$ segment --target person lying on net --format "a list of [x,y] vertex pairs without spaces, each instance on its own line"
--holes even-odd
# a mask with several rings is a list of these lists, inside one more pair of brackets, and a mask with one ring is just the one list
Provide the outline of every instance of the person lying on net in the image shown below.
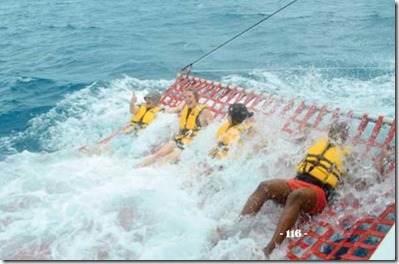
[[217,141],[217,146],[213,148],[210,152],[210,156],[217,159],[221,159],[227,156],[230,147],[237,143],[242,146],[244,138],[254,136],[255,130],[252,124],[249,119],[253,116],[254,112],[249,112],[245,105],[240,103],[234,103],[229,106],[228,110],[227,121],[221,126],[219,128],[216,135]]
[[184,101],[175,107],[164,106],[160,104],[161,94],[156,91],[150,91],[144,98],[144,103],[136,106],[137,98],[133,91],[132,96],[130,102],[130,113],[132,114],[130,122],[128,125],[115,132],[107,138],[90,147],[85,145],[78,150],[90,154],[100,154],[104,153],[111,152],[115,146],[111,148],[108,143],[116,138],[121,134],[131,134],[138,135],[138,133],[144,130],[149,124],[154,122],[160,112],[173,113],[181,112],[185,104]]
[[152,164],[158,161],[169,162],[177,161],[181,153],[187,145],[194,140],[200,130],[212,122],[214,118],[212,112],[208,109],[206,105],[199,103],[200,96],[197,90],[193,87],[188,87],[183,93],[185,104],[181,112],[179,124],[179,132],[174,137],[174,139],[165,144],[157,151],[154,154],[147,157],[135,167],[144,167]]
[[[226,119],[227,119],[218,129],[216,133],[214,147],[212,147],[205,159],[198,159],[199,163],[194,166],[196,172],[191,175],[194,176],[194,181],[191,177],[186,183],[186,186],[191,186],[214,173],[214,172],[223,170],[232,162],[242,162],[243,153],[247,154],[244,159],[257,156],[263,152],[267,146],[268,142],[266,138],[262,133],[258,133],[253,117],[255,112],[250,112],[244,104],[240,103],[233,103],[228,108]],[[200,203],[202,207],[206,201],[204,198]]]
[[[161,94],[156,91],[151,91],[144,97],[145,103],[136,106],[137,98],[134,92],[133,92],[130,103],[130,111],[132,115],[131,119],[130,124],[123,128],[123,133],[128,134],[134,133],[136,135],[145,128],[156,119],[158,112],[164,112],[164,107],[160,105]],[[122,130],[119,130],[116,132],[107,139],[100,142],[90,147],[86,146],[80,148],[79,151],[81,151],[92,155],[95,154],[99,154],[111,152],[115,146],[111,147],[108,143],[115,140]]]
[[291,229],[294,225],[300,214],[314,215],[322,212],[329,200],[331,201],[342,180],[346,175],[346,170],[344,166],[344,161],[348,152],[348,148],[344,146],[348,136],[348,128],[345,122],[340,123],[336,122],[331,125],[327,139],[321,139],[308,149],[304,159],[298,164],[295,178],[287,180],[283,179],[274,179],[261,182],[255,191],[248,199],[241,213],[242,216],[255,215],[261,208],[266,201],[271,200],[283,205],[284,207],[273,236],[268,244],[263,250],[266,256],[270,255],[277,245],[280,245],[286,236],[286,231]]
[[[227,121],[222,124],[217,130],[215,144],[216,146],[211,149],[208,154],[213,162],[201,160],[199,164],[201,169],[196,168],[195,181],[189,181],[186,186],[191,186],[201,179],[203,177],[207,177],[216,171],[223,170],[225,165],[221,165],[218,161],[225,159],[228,156],[234,160],[239,151],[241,151],[245,144],[257,134],[256,130],[252,122],[253,112],[248,111],[247,107],[241,103],[233,103],[228,108],[227,116],[226,117]],[[198,204],[201,208],[206,203],[207,197]]]
[[151,91],[144,97],[145,103],[136,106],[137,98],[134,92],[133,92],[130,103],[130,112],[132,115],[130,125],[124,128],[124,133],[129,134],[133,132],[137,132],[145,128],[152,122],[156,119],[157,113],[164,110],[163,106],[161,106],[159,102],[161,98],[161,94],[156,91]]

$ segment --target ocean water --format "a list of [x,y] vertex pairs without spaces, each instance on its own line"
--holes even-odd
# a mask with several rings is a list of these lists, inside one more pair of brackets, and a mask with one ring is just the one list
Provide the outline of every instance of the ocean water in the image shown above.
[[[218,122],[210,126],[192,146],[184,152],[180,164],[133,169],[133,164],[167,140],[177,128],[176,116],[165,115],[138,138],[118,138],[111,142],[112,152],[91,156],[80,153],[77,148],[83,145],[92,145],[129,121],[129,102],[132,90],[136,91],[140,101],[149,90],[165,91],[173,82],[180,69],[289,2],[285,1],[144,1],[42,0],[36,1],[2,0],[0,7],[0,259],[263,259],[261,252],[272,233],[281,209],[272,204],[267,204],[259,215],[239,223],[234,222],[247,198],[259,182],[268,178],[292,176],[294,163],[301,158],[301,148],[276,137],[276,128],[259,123],[265,135],[282,147],[271,146],[267,153],[251,158],[250,143],[239,157],[229,157],[225,162],[225,169],[207,176],[203,163],[215,169],[218,165],[208,159],[206,154],[211,147]],[[393,1],[316,1],[300,0],[291,6],[193,66],[194,75],[250,88],[290,98],[296,98],[358,112],[395,117],[395,14]],[[380,188],[390,189],[389,183],[373,185],[370,195],[359,193],[357,198],[366,203],[372,201],[372,206],[354,212],[360,216],[367,211],[377,212],[395,198],[376,198]],[[227,232],[227,238],[213,243],[214,230],[219,227]],[[286,243],[271,257],[284,260]],[[365,170],[365,177],[373,177],[373,171]],[[279,120],[262,120],[268,122],[279,124]]]

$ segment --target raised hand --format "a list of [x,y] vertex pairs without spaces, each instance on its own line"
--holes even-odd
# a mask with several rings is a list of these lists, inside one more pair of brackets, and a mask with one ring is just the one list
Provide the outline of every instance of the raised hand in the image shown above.
[[134,91],[133,91],[131,99],[131,104],[135,104],[137,102],[137,98]]

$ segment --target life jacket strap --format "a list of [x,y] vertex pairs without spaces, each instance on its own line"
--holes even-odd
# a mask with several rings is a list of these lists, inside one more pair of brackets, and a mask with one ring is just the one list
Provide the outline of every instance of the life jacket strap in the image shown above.
[[[303,167],[302,173],[311,173],[312,170],[316,167],[320,167],[324,168],[327,172],[333,174],[339,181],[341,178],[341,176],[339,174],[341,173],[338,169],[334,163],[329,162],[330,166],[327,167],[327,166],[319,162],[315,161],[305,160],[306,162],[304,166]],[[306,163],[308,163],[312,165],[308,171],[305,171],[306,167]],[[327,162],[329,161],[327,160],[326,160]],[[337,172],[338,170],[338,174]]]

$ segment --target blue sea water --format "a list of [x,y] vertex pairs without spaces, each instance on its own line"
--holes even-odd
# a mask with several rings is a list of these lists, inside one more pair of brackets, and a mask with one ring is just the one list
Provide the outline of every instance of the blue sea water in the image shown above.
[[[65,96],[94,82],[118,79],[124,74],[143,80],[172,80],[180,69],[279,8],[289,1],[239,1],[233,4],[225,1],[157,1],[149,3],[145,1],[53,1],[6,1],[1,2],[0,51],[0,86],[1,104],[0,111],[2,127],[0,132],[3,136],[16,131],[23,131],[32,117],[47,111]],[[377,66],[384,69],[353,69],[340,72],[341,76],[368,79],[389,74],[393,75],[394,59],[394,4],[390,1],[363,1],[357,0],[343,3],[339,1],[300,1],[252,30],[196,65],[194,69],[243,69],[317,67],[349,67],[358,68]]]
[[[70,230],[74,210],[84,213],[87,208],[79,208],[79,203],[64,205],[62,199],[76,199],[70,190],[76,190],[75,181],[91,190],[96,181],[105,182],[109,168],[112,175],[128,175],[110,164],[114,162],[127,170],[126,164],[109,157],[80,159],[65,151],[84,144],[90,144],[109,134],[129,119],[128,107],[131,91],[136,90],[141,97],[149,90],[155,89],[163,92],[172,83],[180,69],[265,17],[289,2],[285,0],[249,1],[174,1],[148,1],[40,0],[36,1],[2,0],[0,4],[0,165],[0,182],[9,189],[1,189],[3,200],[0,211],[9,215],[1,217],[0,241],[8,241],[0,250],[0,258],[14,257],[9,251],[15,245],[26,245],[38,238],[49,237],[50,256],[55,259],[102,258],[84,251],[89,245],[75,245],[72,251],[59,249],[72,241],[52,239]],[[303,99],[376,115],[395,116],[395,19],[394,2],[385,0],[316,1],[300,0],[294,4],[193,66],[195,75],[257,89],[286,97]],[[216,252],[200,253],[195,250],[173,254],[174,247],[141,243],[133,252],[116,249],[109,250],[105,259],[194,259],[251,258],[250,256]],[[43,226],[55,224],[45,215],[55,213],[45,210],[47,204],[51,207],[62,206],[64,215],[55,215],[55,219],[70,219],[63,222],[64,228],[30,234],[27,230],[41,225],[17,220],[32,217],[29,213],[23,214],[27,208],[41,208]],[[190,245],[202,239],[200,232],[196,239],[185,237],[191,219],[186,217],[183,223],[169,215],[168,226],[183,225],[181,232]],[[97,238],[108,245],[115,239],[117,243],[130,239],[126,236],[109,238],[105,235]],[[52,168],[68,171],[75,175],[70,180],[58,182],[54,175],[69,176]],[[15,233],[6,233],[5,227],[8,220],[14,224]],[[17,240],[17,224],[29,239]],[[204,231],[210,223],[206,218],[197,228]],[[116,200],[92,205],[112,207]],[[45,189],[55,196],[35,196]],[[149,137],[153,143],[158,141],[155,130]],[[131,214],[131,208],[120,206],[125,214]],[[166,235],[172,229],[165,228],[156,231]],[[130,222],[128,230],[142,230]],[[251,244],[239,239],[237,247]],[[87,179],[80,178],[87,164]],[[90,171],[102,163],[110,166]],[[151,222],[150,216],[140,215],[144,220]],[[20,218],[13,212],[12,206],[16,206]],[[86,231],[77,231],[78,237],[83,237]],[[143,171],[142,175],[151,176],[152,171]],[[145,245],[153,250],[144,254]],[[122,204],[129,203],[130,198],[126,196]],[[167,241],[161,236],[153,241]],[[156,217],[163,213],[157,207]],[[127,195],[129,190],[122,189],[122,194]],[[139,189],[137,197],[144,197]],[[176,173],[170,168],[168,175]],[[20,192],[31,193],[25,197]],[[195,211],[202,218],[207,217]],[[145,142],[143,149],[149,145]]]

